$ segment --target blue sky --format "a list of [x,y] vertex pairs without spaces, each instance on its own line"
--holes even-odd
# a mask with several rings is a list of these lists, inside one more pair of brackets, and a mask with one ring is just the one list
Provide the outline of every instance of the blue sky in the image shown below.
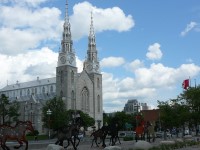
[[[170,0],[166,1],[154,0],[150,1],[140,0],[89,0],[85,1],[79,0],[68,0],[69,6],[69,13],[73,40],[77,58],[77,67],[82,71],[82,63],[85,59],[87,48],[87,37],[89,33],[90,16],[90,12],[93,11],[95,33],[99,58],[101,65],[101,69],[103,76],[103,96],[104,104],[103,108],[105,112],[121,111],[128,99],[138,99],[139,102],[145,102],[153,108],[157,107],[157,100],[167,101],[171,98],[176,98],[182,91],[181,85],[184,79],[191,78],[191,84],[194,85],[194,79],[198,85],[200,82],[200,41],[200,0]],[[0,0],[0,66],[1,70],[0,79],[0,87],[4,87],[7,83],[13,85],[16,81],[23,82],[34,80],[39,76],[41,78],[54,77],[61,37],[63,28],[62,27],[65,14],[65,0]]]

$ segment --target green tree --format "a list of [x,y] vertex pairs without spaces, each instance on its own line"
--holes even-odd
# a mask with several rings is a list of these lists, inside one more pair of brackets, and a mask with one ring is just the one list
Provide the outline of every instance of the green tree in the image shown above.
[[128,124],[133,125],[135,124],[134,119],[134,115],[132,114],[126,114],[126,113],[122,111],[123,112],[117,112],[114,114],[112,115],[114,116],[107,116],[105,113],[103,117],[104,117],[104,121],[105,121],[109,124],[116,124],[116,122],[119,126],[119,129],[122,130],[126,130],[126,126],[124,125]]
[[[95,124],[95,120],[87,114],[82,112],[83,111],[78,110],[74,111],[76,110],[69,110],[66,112],[70,115],[71,114],[80,114],[81,119],[83,122],[83,126],[86,128],[90,126],[93,126]],[[69,116],[72,118],[69,120],[73,120],[72,116]]]
[[168,101],[164,102],[158,101],[158,107],[160,110],[160,118],[162,125],[162,127],[169,128],[176,127],[180,127],[187,121],[189,117],[188,108],[186,105],[182,105],[182,102],[181,104],[178,98],[176,99],[172,99]]
[[18,117],[20,116],[19,109],[20,107],[19,102],[15,101],[11,102],[9,101],[5,94],[2,94],[0,100],[0,110],[1,122],[2,124],[6,124],[10,125],[10,124],[15,122],[18,121]]
[[184,92],[180,94],[179,99],[182,103],[184,105],[188,107],[188,110],[190,114],[188,121],[189,121],[190,125],[194,125],[197,126],[200,122],[199,114],[200,112],[200,86],[196,86],[198,87],[189,87],[187,90],[183,91]]
[[[73,122],[72,113],[75,113],[75,111],[73,110],[67,110],[66,107],[65,103],[60,99],[54,98],[54,99],[47,101],[45,106],[43,108],[43,119],[44,125],[46,128],[50,128],[49,127],[54,130],[58,130],[57,129],[69,124],[69,123]],[[84,127],[88,127],[94,125],[95,122],[93,118],[79,110],[77,110],[76,113],[78,113],[79,113],[82,120],[83,120],[84,126]],[[51,111],[51,115],[48,115],[47,112],[49,110]]]
[[[63,127],[63,126],[68,124],[69,122],[69,116],[67,111],[66,108],[65,104],[62,99],[57,99],[56,97],[52,99],[47,101],[45,107],[44,105],[42,112],[43,110],[43,118],[42,118],[44,125],[46,128],[50,128],[56,130],[61,127]],[[51,111],[51,114],[47,114],[48,109],[49,110]]]

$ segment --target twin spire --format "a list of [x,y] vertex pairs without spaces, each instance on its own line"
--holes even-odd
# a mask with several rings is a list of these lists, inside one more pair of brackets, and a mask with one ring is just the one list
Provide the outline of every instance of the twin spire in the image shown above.
[[[61,44],[61,53],[59,54],[60,62],[59,64],[58,62],[58,66],[67,65],[71,65],[75,67],[76,66],[75,63],[75,53],[73,49],[73,43],[71,33],[71,27],[69,19],[68,8],[68,0],[66,0],[66,4],[65,17],[63,28],[64,29],[63,32]],[[93,14],[91,11],[91,20],[90,29],[88,37],[88,43],[87,58],[85,61],[87,65],[94,66],[98,65],[99,67],[99,62],[97,56],[96,43],[95,39],[95,35],[93,21]],[[66,58],[63,60],[64,56]],[[72,63],[72,59],[73,61],[74,63]],[[67,61],[64,61],[65,60]]]
[[66,6],[65,19],[65,24],[70,24],[69,21],[68,8],[68,0],[66,0]]

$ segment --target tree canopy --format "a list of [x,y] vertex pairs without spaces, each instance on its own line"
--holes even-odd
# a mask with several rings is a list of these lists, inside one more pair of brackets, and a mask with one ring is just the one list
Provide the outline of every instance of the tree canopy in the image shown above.
[[[61,99],[54,98],[52,99],[47,101],[44,107],[43,108],[43,117],[42,119],[46,128],[50,128],[55,130],[69,124],[73,121],[72,114],[76,112],[73,110],[67,110],[64,101]],[[83,120],[84,126],[85,127],[91,126],[94,125],[95,122],[93,118],[92,118],[87,114],[86,114],[79,110],[77,110],[76,113],[79,113],[82,120]],[[51,114],[48,114],[47,111],[50,110],[51,112]]]
[[20,107],[19,102],[16,101],[10,102],[8,98],[5,94],[2,94],[0,98],[0,109],[1,123],[3,124],[7,124],[9,125],[16,122],[17,120],[18,122],[18,117],[20,116],[19,109]]
[[174,127],[172,126],[178,127],[182,127],[186,124],[190,126],[194,125],[197,126],[200,122],[199,114],[200,112],[200,86],[196,86],[198,87],[190,87],[186,90],[185,90],[181,93],[180,93],[176,99],[170,99],[169,101],[165,102],[158,101],[158,106],[161,112],[161,120],[163,125],[167,127]]

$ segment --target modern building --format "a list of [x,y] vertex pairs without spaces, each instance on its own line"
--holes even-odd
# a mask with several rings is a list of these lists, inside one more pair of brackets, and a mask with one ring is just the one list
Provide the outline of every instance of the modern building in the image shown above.
[[148,110],[149,108],[147,105],[147,103],[139,103],[137,99],[130,99],[132,100],[128,100],[126,104],[125,103],[124,112],[128,114],[132,114],[140,112],[142,110]]
[[61,43],[61,49],[59,53],[57,65],[56,70],[56,77],[45,79],[39,79],[38,76],[36,80],[22,83],[18,82],[18,80],[16,84],[8,85],[0,90],[0,94],[4,94],[8,97],[10,101],[16,100],[21,103],[20,113],[21,113],[20,120],[32,120],[34,127],[41,133],[46,132],[42,126],[42,108],[46,101],[55,97],[60,98],[65,102],[67,109],[80,110],[88,114],[95,119],[95,125],[99,127],[103,125],[103,116],[102,89],[102,75],[100,71],[98,56],[98,52],[96,48],[96,40],[93,23],[93,17],[91,13],[91,19],[90,30],[88,38],[88,47],[86,55],[86,59],[83,65],[83,71],[80,73],[77,72],[75,51],[73,48],[73,44],[71,32],[71,27],[68,14],[68,4],[66,4],[66,11],[64,23],[63,27],[63,31]]

